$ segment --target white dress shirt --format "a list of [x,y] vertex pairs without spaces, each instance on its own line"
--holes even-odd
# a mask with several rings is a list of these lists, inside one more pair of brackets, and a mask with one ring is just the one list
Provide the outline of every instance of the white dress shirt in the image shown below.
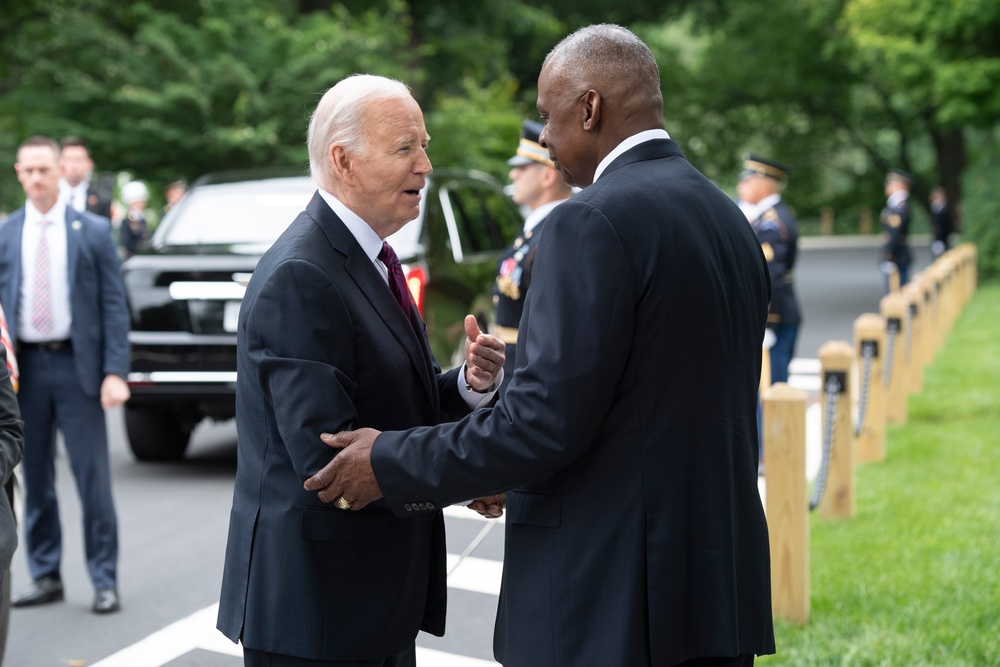
[[89,188],[89,181],[85,180],[81,181],[77,186],[71,186],[66,180],[60,180],[60,196],[64,198],[65,202],[79,212],[85,211],[87,203],[87,195]]
[[[19,297],[18,339],[23,342],[67,341],[70,337],[72,317],[70,305],[68,266],[66,210],[60,201],[43,215],[29,200],[26,204],[21,247],[22,278]],[[40,222],[43,218],[51,223],[46,230],[50,262],[50,285],[52,301],[53,327],[51,332],[43,336],[32,324],[36,255],[41,232]]]
[[[368,224],[333,195],[319,187],[319,194],[341,220],[352,234],[376,268],[388,286],[388,268],[377,258],[382,248],[383,241]],[[466,384],[465,379],[466,365],[464,364],[458,376],[457,383],[460,395],[469,407],[473,409],[484,406],[491,400],[503,381],[504,372],[501,368],[494,382],[494,389],[485,393],[480,393],[473,390]]]
[[525,234],[531,231],[535,227],[557,206],[568,199],[561,199],[555,201],[549,202],[541,205],[535,209],[526,217],[522,232]]

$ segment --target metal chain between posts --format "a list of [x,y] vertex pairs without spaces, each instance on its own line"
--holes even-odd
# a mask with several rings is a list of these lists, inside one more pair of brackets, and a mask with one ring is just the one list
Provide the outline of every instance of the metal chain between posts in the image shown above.
[[875,354],[875,349],[876,345],[875,341],[862,341],[862,379],[859,391],[859,399],[858,420],[855,429],[855,435],[859,437],[864,426],[867,411],[871,378],[871,371]]
[[913,323],[915,306],[911,305],[907,317],[907,324],[905,330],[905,347],[904,356],[907,366],[909,366],[911,358],[913,328],[912,323]]
[[894,354],[895,341],[899,328],[899,321],[893,318],[889,320],[887,327],[887,345],[883,373],[883,386],[887,388],[890,386],[892,374]]
[[836,375],[830,374],[827,380],[825,389],[827,419],[825,425],[822,452],[822,458],[812,497],[809,504],[810,512],[818,507],[824,493],[831,461],[835,429],[837,404],[840,391],[840,383]]

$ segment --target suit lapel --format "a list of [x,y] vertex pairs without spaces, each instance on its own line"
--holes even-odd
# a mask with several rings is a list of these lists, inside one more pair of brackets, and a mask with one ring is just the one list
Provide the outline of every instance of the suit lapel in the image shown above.
[[24,221],[24,208],[14,212],[1,226],[4,231],[3,242],[5,256],[4,263],[9,268],[0,295],[8,323],[9,331],[13,339],[17,339],[18,323],[18,309],[22,277],[22,241]]
[[82,243],[83,222],[79,213],[70,206],[67,206],[65,215],[67,252],[67,275],[69,286],[69,295],[71,304],[76,281],[75,277]]
[[406,351],[429,396],[434,400],[434,380],[430,362],[430,355],[422,333],[418,333],[407,316],[400,307],[385,281],[348,229],[317,192],[307,208],[307,212],[321,227],[334,248],[346,256],[345,269],[394,337]]

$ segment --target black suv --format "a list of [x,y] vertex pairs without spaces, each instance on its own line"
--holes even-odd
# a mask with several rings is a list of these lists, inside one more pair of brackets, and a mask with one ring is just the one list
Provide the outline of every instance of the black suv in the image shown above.
[[[125,406],[125,425],[134,456],[141,461],[181,459],[194,427],[206,417],[222,421],[235,415],[236,323],[242,297],[259,257],[306,206],[316,188],[308,175],[252,172],[213,173],[196,181],[180,203],[166,215],[149,242],[151,247],[122,264],[131,318],[131,370],[128,379],[133,396]],[[445,368],[460,362],[464,338],[463,315],[474,313],[485,331],[492,321],[491,287],[499,255],[519,230],[524,219],[494,178],[481,172],[437,170],[430,176],[422,199],[420,216],[388,239],[399,256],[411,291],[427,325],[432,350]]]

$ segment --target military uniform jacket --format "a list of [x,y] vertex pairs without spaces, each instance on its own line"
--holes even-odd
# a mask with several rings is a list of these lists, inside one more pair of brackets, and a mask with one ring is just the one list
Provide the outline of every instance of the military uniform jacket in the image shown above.
[[[526,232],[522,232],[507,249],[499,261],[495,283],[495,320],[498,327],[516,331],[520,324],[527,292],[531,282],[532,267],[544,223],[544,218]],[[517,343],[512,331],[499,331],[499,336],[506,344],[505,376],[504,385],[508,384],[516,365]]]
[[800,311],[794,288],[793,272],[797,257],[798,232],[797,221],[783,202],[779,200],[775,205],[763,211],[759,217],[752,223],[752,227],[761,245],[762,251],[767,262],[772,288],[772,294],[769,306],[767,326],[773,328],[798,324],[800,320]]
[[883,245],[881,246],[880,261],[886,261],[905,266],[910,263],[910,250],[907,244],[907,239],[910,222],[910,209],[908,199],[904,199],[893,205],[887,204],[881,213],[880,218],[883,235]]

